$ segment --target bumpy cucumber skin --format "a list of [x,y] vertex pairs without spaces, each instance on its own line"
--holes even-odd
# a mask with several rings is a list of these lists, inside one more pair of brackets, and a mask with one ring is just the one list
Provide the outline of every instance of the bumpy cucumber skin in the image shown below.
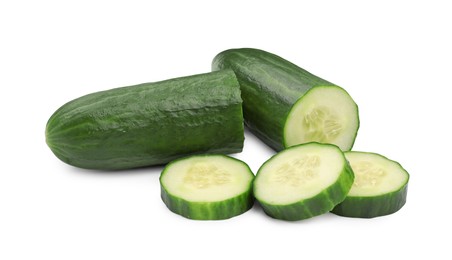
[[[358,218],[371,218],[393,214],[398,211],[406,204],[409,176],[409,175],[403,167],[399,163],[389,159],[379,154],[376,154],[399,165],[402,170],[406,172],[408,177],[404,185],[395,191],[377,196],[347,196],[344,201],[337,205],[331,212],[339,216]],[[367,153],[371,155],[375,153]]]
[[[291,204],[283,205],[279,205],[271,204],[257,198],[256,199],[262,207],[265,213],[269,216],[276,219],[291,221],[303,220],[329,212],[338,204],[343,201],[351,188],[354,180],[354,174],[352,169],[348,162],[344,156],[344,166],[339,177],[336,182],[331,185],[320,193],[314,196]],[[294,146],[287,149],[295,148],[299,146],[312,144],[314,143],[308,143]],[[265,164],[271,160],[271,158],[261,166],[261,170],[265,165]],[[319,145],[331,145],[329,144],[323,144],[315,143]],[[256,175],[256,179],[259,175],[260,169]],[[342,151],[333,144],[339,151]]]
[[[242,214],[252,208],[255,200],[252,191],[252,181],[251,181],[248,189],[243,193],[232,198],[226,200],[214,202],[192,202],[173,195],[165,188],[162,182],[162,178],[167,170],[171,165],[173,163],[179,160],[175,160],[167,165],[160,176],[161,198],[168,209],[177,214],[189,219],[198,220],[219,220],[228,219]],[[245,165],[254,180],[254,175],[248,165],[242,161],[231,157],[224,156],[232,160],[235,160]],[[208,155],[194,155],[197,156],[210,156]],[[184,161],[185,158],[179,159]]]
[[256,49],[245,48],[241,49],[232,49],[221,52],[213,59],[212,66],[212,70],[231,69],[235,72],[241,87],[243,103],[243,110],[245,123],[251,131],[268,145],[277,151],[279,151],[285,148],[284,135],[284,128],[287,117],[292,107],[297,101],[301,97],[308,91],[314,87],[321,86],[337,86],[325,80],[312,74],[292,63],[274,54]]
[[56,156],[64,162],[77,167],[92,169],[116,170],[163,164],[180,157],[200,153],[220,153],[224,154],[241,152],[244,140],[243,119],[239,84],[233,72],[229,70],[179,78],[163,81],[113,89],[87,95],[69,102],[57,110],[48,121],[46,129],[46,142]]

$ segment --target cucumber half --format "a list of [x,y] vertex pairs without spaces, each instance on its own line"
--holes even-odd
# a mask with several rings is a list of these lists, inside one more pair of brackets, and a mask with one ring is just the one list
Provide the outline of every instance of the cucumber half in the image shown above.
[[392,214],[396,212],[404,206],[406,202],[409,174],[400,164],[381,155],[373,153],[359,152],[346,152],[345,154],[355,174],[355,180],[351,190],[343,202],[336,206],[332,212],[338,215],[349,217],[366,218],[370,218]]
[[293,146],[280,152],[271,158],[261,166],[256,176],[253,187],[255,196],[261,205],[265,213],[274,218],[285,220],[300,220],[305,219],[328,212],[344,199],[352,186],[354,178],[353,172],[345,158],[344,154],[337,146],[329,144],[310,143]]
[[349,94],[342,88],[305,70],[291,62],[271,53],[258,49],[243,48],[225,50],[217,55],[212,62],[212,70],[232,69],[237,77],[240,85],[243,108],[244,121],[248,129],[268,145],[277,151],[302,143],[315,142],[335,144],[344,151],[351,150],[359,128],[359,120],[358,107]]
[[298,144],[309,142],[331,143],[336,145],[344,151],[351,150],[359,127],[358,110],[357,106],[347,92],[341,88],[336,86],[319,86],[311,89],[295,103],[290,111],[285,124],[284,131],[284,145],[287,147]]
[[252,191],[252,183],[254,176],[247,164],[239,160],[223,155],[197,155],[177,160],[172,162],[165,167],[160,177],[161,191],[161,196],[163,201],[169,209],[175,213],[190,219],[203,220],[214,220],[227,219],[242,214],[251,208],[254,202]]

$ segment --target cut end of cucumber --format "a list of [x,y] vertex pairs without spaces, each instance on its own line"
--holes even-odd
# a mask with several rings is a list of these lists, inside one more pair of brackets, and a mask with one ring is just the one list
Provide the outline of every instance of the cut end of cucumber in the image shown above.
[[361,197],[366,196],[377,196],[397,191],[401,187],[407,183],[409,177],[407,172],[396,162],[390,160],[378,154],[361,152],[347,152],[345,154],[347,159],[350,163],[355,175],[354,183],[348,195],[349,196],[357,196]]
[[309,142],[329,143],[337,145],[341,150],[346,151],[350,150],[353,145],[359,126],[358,108],[354,101],[344,89],[336,86],[319,86],[311,89],[294,104],[288,116],[284,129],[284,142],[286,147]]

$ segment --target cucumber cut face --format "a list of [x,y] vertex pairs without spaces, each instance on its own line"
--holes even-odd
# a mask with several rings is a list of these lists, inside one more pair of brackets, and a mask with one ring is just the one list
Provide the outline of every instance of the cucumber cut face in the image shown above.
[[296,102],[289,113],[284,129],[284,138],[285,146],[288,147],[299,144],[309,142],[329,143],[337,145],[342,151],[347,151],[352,148],[359,126],[358,107],[346,91],[339,87],[333,86],[319,86],[311,89],[302,97]]
[[394,213],[404,206],[406,202],[407,190],[409,175],[405,169],[398,163],[378,154],[362,152],[346,152],[345,154],[347,159],[350,163],[355,175],[354,183],[350,191],[345,200],[334,208],[332,212],[339,215],[350,217],[370,218],[375,217],[382,216]]
[[227,219],[243,213],[252,207],[254,200],[252,194],[252,183],[254,176],[247,164],[239,160],[223,155],[198,155],[174,161],[166,166],[162,173],[160,178],[162,199],[168,208],[175,213],[191,219],[206,220]]
[[336,205],[343,200],[350,189],[354,179],[354,175],[341,150],[336,146],[328,144],[313,143],[309,143],[291,147],[277,154],[267,161],[259,170],[254,182],[254,193],[256,198],[262,206],[266,214],[277,219],[290,220],[299,220],[308,218],[328,212]]

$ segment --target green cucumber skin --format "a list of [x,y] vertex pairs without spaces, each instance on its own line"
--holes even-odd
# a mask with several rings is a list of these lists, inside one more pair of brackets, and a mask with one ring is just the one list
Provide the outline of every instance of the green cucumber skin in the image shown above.
[[[315,196],[298,202],[286,205],[273,205],[257,198],[256,198],[266,214],[271,217],[277,219],[291,221],[296,221],[306,219],[326,213],[332,210],[335,206],[343,201],[351,188],[354,180],[354,174],[351,167],[344,157],[345,164],[337,181]],[[260,167],[262,168],[268,161],[272,159],[270,159]],[[256,177],[259,175],[259,170]],[[305,143],[300,145],[306,145]],[[291,147],[297,147],[298,145]]]
[[[173,195],[169,192],[167,190],[162,183],[162,178],[166,172],[166,169],[170,167],[172,163],[185,159],[184,157],[170,162],[163,170],[159,178],[161,190],[161,198],[168,209],[177,214],[189,219],[198,220],[219,220],[228,219],[242,214],[251,209],[255,201],[252,190],[253,182],[250,182],[249,188],[242,194],[226,200],[214,202],[194,202],[188,201]],[[232,160],[235,160],[247,166],[249,174],[254,178],[254,175],[247,164],[237,159],[222,155]],[[210,155],[193,155],[196,156],[208,157]]]
[[251,131],[268,145],[277,151],[279,151],[285,148],[283,137],[284,135],[284,126],[289,112],[296,101],[312,88],[318,86],[337,86],[310,73],[294,64],[274,54],[256,49],[244,48],[242,49],[232,49],[221,52],[213,59],[212,66],[212,70],[232,69],[235,73],[239,81],[242,93],[243,105],[243,111],[245,123]]
[[405,205],[406,201],[408,185],[407,184],[397,191],[390,193],[378,196],[372,197],[346,197],[346,199],[335,207],[331,212],[337,215],[348,217],[359,218],[371,218],[393,214],[399,210]]
[[163,185],[161,185],[161,197],[168,209],[177,214],[190,219],[199,220],[217,220],[228,219],[238,215],[242,214],[252,208],[254,201],[251,189],[233,198],[218,202],[190,202],[177,197],[173,196],[164,189]]
[[113,89],[90,94],[71,101],[59,108],[50,118],[46,127],[46,142],[56,156],[64,162],[77,167],[92,169],[117,170],[164,164],[174,159],[191,154],[204,153],[236,153],[242,151],[244,138],[243,119],[239,84],[233,72],[229,70],[179,78],[163,81]]

